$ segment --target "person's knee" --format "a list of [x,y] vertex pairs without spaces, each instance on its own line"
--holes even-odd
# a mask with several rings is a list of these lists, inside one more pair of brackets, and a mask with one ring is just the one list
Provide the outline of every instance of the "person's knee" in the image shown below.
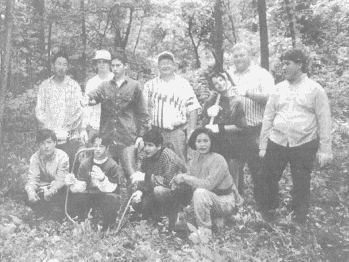
[[165,202],[169,200],[169,199],[174,197],[173,192],[171,189],[161,186],[156,186],[154,189],[154,194],[155,200],[161,202]]
[[198,188],[200,189],[196,189],[193,194],[193,200],[194,206],[198,204],[207,203],[209,203],[209,195],[210,191],[207,190],[202,188]]

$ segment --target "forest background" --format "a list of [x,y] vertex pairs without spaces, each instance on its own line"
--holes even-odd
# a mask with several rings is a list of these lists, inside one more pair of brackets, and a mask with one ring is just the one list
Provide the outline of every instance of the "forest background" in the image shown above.
[[[349,183],[347,178],[349,165],[348,87],[349,79],[348,65],[349,11],[349,0],[341,0],[137,0],[0,0],[0,35],[1,45],[0,62],[1,70],[0,87],[0,261],[278,261],[349,261]],[[281,53],[292,47],[302,48],[309,57],[309,75],[324,87],[330,99],[333,118],[333,143],[335,158],[331,167],[322,170],[314,169],[312,183],[312,207],[308,225],[300,227],[292,223],[286,208],[290,198],[291,180],[287,171],[280,185],[283,202],[280,209],[283,219],[277,224],[266,223],[254,209],[249,176],[244,176],[248,187],[245,194],[246,202],[231,219],[224,232],[213,240],[208,240],[200,229],[191,228],[190,238],[183,238],[164,235],[161,228],[155,228],[143,223],[130,224],[119,235],[109,231],[102,239],[99,232],[92,231],[88,220],[79,226],[66,223],[59,225],[48,221],[33,225],[29,210],[23,206],[21,195],[23,191],[23,176],[27,170],[29,157],[36,149],[34,142],[36,131],[39,127],[34,111],[38,85],[52,74],[52,55],[61,49],[68,52],[71,58],[70,75],[80,83],[83,91],[85,82],[95,73],[91,60],[96,49],[106,49],[112,52],[127,52],[130,64],[129,74],[143,83],[157,74],[156,57],[158,53],[167,50],[174,53],[179,72],[190,81],[201,104],[207,97],[207,75],[212,69],[232,67],[231,50],[234,43],[244,42],[251,45],[255,63],[261,64],[273,74],[277,83],[283,79],[279,59]]]

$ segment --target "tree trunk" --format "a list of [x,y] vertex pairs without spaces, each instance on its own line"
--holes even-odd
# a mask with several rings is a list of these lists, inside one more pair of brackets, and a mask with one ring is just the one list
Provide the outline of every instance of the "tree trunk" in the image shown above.
[[41,54],[44,54],[45,52],[45,23],[44,19],[45,9],[45,0],[32,0],[32,5],[34,9],[34,14],[35,18],[34,18],[37,24],[38,28],[37,27],[38,33],[38,48]]
[[139,32],[138,30],[138,33],[135,45],[133,51],[133,56],[135,55],[136,49],[138,45],[140,38],[140,36],[142,31],[144,20],[142,16]]
[[[86,64],[86,55],[87,41],[86,30],[85,11],[85,5],[84,0],[81,0],[80,3],[81,10],[82,16],[82,35],[81,33],[82,41],[82,45],[83,49],[82,54],[82,80],[83,82],[86,78],[86,69],[87,71]],[[83,91],[85,91],[84,89]]]
[[[0,140],[2,144],[3,128],[3,118],[5,103],[5,98],[7,87],[8,77],[8,73],[10,69],[11,61],[12,42],[13,24],[13,5],[14,1],[12,0],[6,0],[6,11],[5,16],[6,20],[5,25],[5,31],[6,35],[5,35],[4,58],[4,68],[2,72],[1,71],[2,76],[2,80],[0,94]],[[0,145],[0,151],[2,151],[2,145]]]
[[222,0],[217,0],[215,1],[214,10],[214,14],[213,14],[215,22],[215,30],[213,34],[213,51],[215,58],[216,62],[214,68],[215,66],[215,70],[222,71],[223,71],[223,22],[222,18],[223,14],[222,9]]
[[266,1],[264,0],[258,0],[258,9],[259,21],[260,41],[261,62],[261,66],[267,70],[269,70],[269,58],[268,37],[268,30],[266,14]]
[[291,0],[291,3],[290,0],[283,0],[285,1],[287,17],[288,17],[289,25],[290,34],[292,41],[292,45],[294,49],[296,46],[296,33],[295,26],[294,11],[295,11],[293,6],[294,2],[293,1],[295,0]]
[[47,69],[50,76],[51,73],[51,39],[52,33],[53,21],[49,21],[48,36],[48,41],[47,54],[48,54]]

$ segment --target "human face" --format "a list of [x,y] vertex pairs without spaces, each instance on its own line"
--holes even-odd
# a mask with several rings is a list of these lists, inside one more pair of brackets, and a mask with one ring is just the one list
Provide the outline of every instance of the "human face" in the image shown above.
[[118,79],[122,78],[125,74],[125,72],[127,65],[123,64],[120,60],[117,59],[113,59],[111,65],[112,71],[114,74],[116,79]]
[[54,65],[54,72],[56,76],[60,78],[64,78],[67,72],[68,68],[68,60],[67,62],[66,58],[60,57],[58,57],[55,62]]
[[102,139],[100,138],[96,138],[94,142],[93,147],[95,148],[94,153],[94,158],[98,160],[101,160],[105,158],[106,157],[107,147],[104,145],[102,145]]
[[51,138],[47,138],[47,139],[41,142],[39,146],[40,148],[40,153],[46,157],[47,157],[51,156],[54,152],[55,150],[56,142]]
[[99,74],[109,73],[110,71],[110,64],[109,66],[110,61],[102,59],[97,59],[99,60],[96,60],[97,69]]
[[144,151],[146,155],[146,158],[150,158],[157,154],[161,148],[161,145],[157,146],[153,143],[149,142],[145,142],[144,145]]
[[226,80],[222,77],[221,76],[217,76],[218,77],[214,77],[212,80],[215,90],[220,93],[223,93],[227,91],[227,84]]
[[240,49],[236,49],[233,53],[233,58],[235,67],[238,72],[244,72],[249,66],[251,62],[250,57],[247,50],[246,50],[242,48]]
[[170,76],[174,74],[175,68],[175,63],[170,59],[161,59],[158,64],[158,68],[161,76]]
[[202,133],[198,135],[195,142],[196,150],[201,154],[206,154],[210,152],[211,146],[211,142],[210,138],[207,134],[203,133]]
[[290,60],[284,60],[283,63],[282,69],[285,77],[289,82],[293,82],[296,80],[302,75],[301,64],[296,63]]

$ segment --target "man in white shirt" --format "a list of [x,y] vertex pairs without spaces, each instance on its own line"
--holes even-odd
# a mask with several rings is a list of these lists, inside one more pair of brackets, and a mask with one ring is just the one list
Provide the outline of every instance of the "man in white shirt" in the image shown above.
[[[101,83],[105,81],[108,81],[112,79],[114,75],[111,71],[111,55],[109,51],[105,50],[97,50],[92,60],[94,64],[97,68],[97,75],[92,78],[88,81],[86,85],[85,94],[87,94],[92,91],[98,88]],[[98,104],[93,106],[85,108],[85,115],[83,123],[83,127],[87,129],[82,132],[82,138],[87,141],[87,138],[91,138],[93,135],[98,133],[100,128],[101,104]]]
[[185,163],[187,159],[187,151],[186,142],[191,133],[197,127],[197,110],[201,107],[189,82],[185,79],[175,73],[176,66],[173,54],[169,52],[164,52],[158,55],[158,68],[161,75],[147,82],[144,87],[143,92],[148,105],[149,114],[151,121],[151,128],[157,129],[162,135],[164,139],[164,146],[169,146]]
[[81,145],[80,134],[83,115],[83,111],[80,103],[82,96],[81,88],[77,82],[67,75],[69,64],[69,58],[64,52],[58,52],[53,58],[54,75],[45,81],[39,86],[39,90],[37,98],[36,113],[36,117],[45,127],[54,131],[57,137],[57,147],[67,153],[69,157],[70,168],[71,170],[75,154]]

